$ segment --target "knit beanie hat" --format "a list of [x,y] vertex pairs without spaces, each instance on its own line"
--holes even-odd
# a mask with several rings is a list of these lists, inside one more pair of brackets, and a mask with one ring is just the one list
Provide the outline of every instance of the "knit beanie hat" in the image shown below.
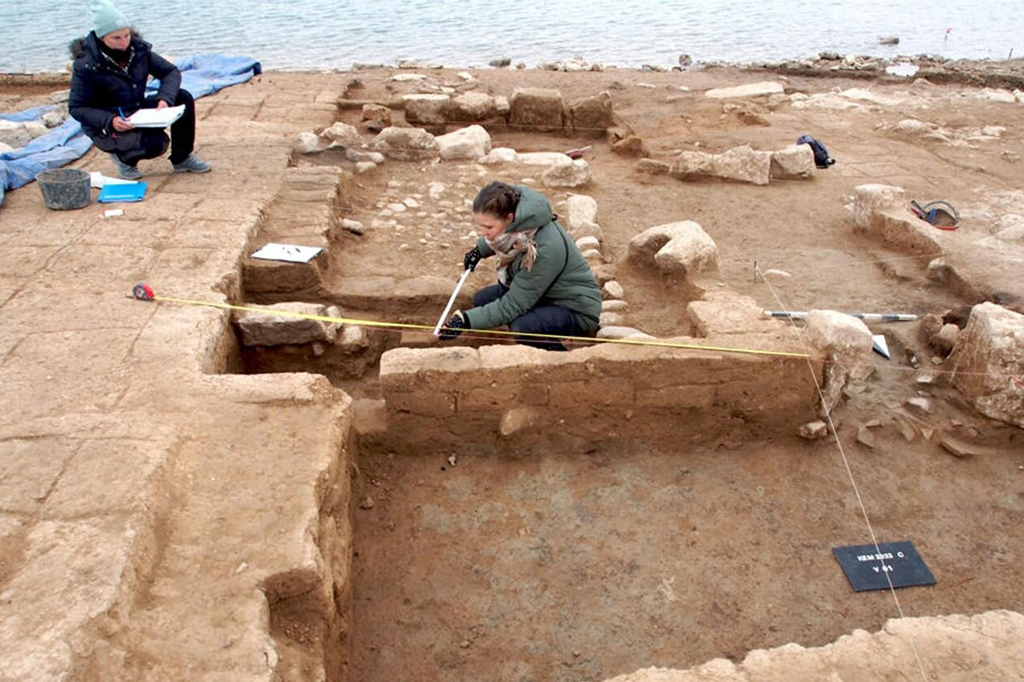
[[131,26],[125,15],[118,10],[109,0],[90,0],[90,8],[92,12],[95,31],[96,35],[101,38],[112,32]]

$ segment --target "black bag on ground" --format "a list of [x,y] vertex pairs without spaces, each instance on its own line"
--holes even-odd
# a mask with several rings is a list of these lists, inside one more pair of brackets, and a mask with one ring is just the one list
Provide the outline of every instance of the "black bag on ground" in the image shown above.
[[810,145],[814,154],[815,163],[818,168],[826,169],[835,163],[835,159],[831,158],[825,146],[813,137],[809,135],[803,135],[797,139],[797,145],[806,144]]

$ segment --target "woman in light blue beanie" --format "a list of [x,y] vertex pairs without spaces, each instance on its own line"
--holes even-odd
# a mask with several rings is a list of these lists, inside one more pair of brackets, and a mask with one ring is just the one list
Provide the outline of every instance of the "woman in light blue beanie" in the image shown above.
[[[108,0],[90,0],[94,32],[71,43],[71,53],[75,59],[68,105],[71,116],[80,122],[84,131],[102,151],[109,152],[121,178],[135,180],[143,175],[136,166],[140,160],[160,157],[171,147],[170,159],[175,172],[206,173],[212,167],[192,154],[195,136],[195,107],[192,95],[180,87],[181,75],[176,66],[152,51],[151,46],[132,31],[129,20]],[[170,126],[170,137],[160,128],[134,128],[127,118],[142,108],[161,108],[184,105],[184,114]],[[157,95],[146,97],[146,84],[151,76],[161,81]]]
[[90,9],[92,12],[95,32],[98,37],[102,38],[115,31],[126,28],[130,28],[130,24],[124,14],[119,11],[109,0],[90,0]]

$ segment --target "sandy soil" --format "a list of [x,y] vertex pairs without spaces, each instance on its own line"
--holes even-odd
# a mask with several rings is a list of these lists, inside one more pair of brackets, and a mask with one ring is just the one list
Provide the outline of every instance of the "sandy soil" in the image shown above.
[[[711,447],[651,451],[627,442],[598,443],[588,455],[514,451],[460,458],[453,468],[427,441],[417,453],[375,449],[362,455],[362,493],[375,501],[372,509],[357,509],[352,679],[598,680],[648,665],[686,667],[720,655],[739,660],[748,650],[792,642],[818,646],[856,628],[876,629],[897,612],[890,593],[853,594],[831,554],[832,547],[871,541],[835,442],[806,443],[794,437],[751,443],[738,429]],[[1008,125],[1002,140],[977,149],[947,149],[895,141],[875,130],[877,125],[920,113],[918,108],[847,113],[752,106],[770,125],[749,125],[696,94],[672,102],[672,74],[589,74],[586,80],[568,75],[557,82],[566,97],[589,94],[616,81],[656,83],[659,89],[615,91],[616,111],[645,139],[655,158],[667,159],[678,149],[722,150],[745,142],[762,149],[782,148],[806,132],[823,139],[839,162],[810,181],[774,181],[768,188],[714,181],[690,183],[636,173],[633,160],[615,155],[601,140],[494,131],[493,144],[528,151],[594,146],[586,157],[599,181],[584,190],[598,201],[608,261],[621,261],[629,238],[646,227],[689,218],[699,221],[720,246],[723,282],[769,308],[935,313],[970,302],[924,276],[927,257],[909,257],[854,234],[845,202],[857,184],[880,182],[902,185],[914,199],[948,198],[962,208],[977,209],[987,193],[1012,191],[1016,171],[1000,152],[1021,149],[1019,131],[996,104],[942,99],[957,91],[941,89],[935,120],[946,126]],[[914,325],[876,325],[889,338],[894,360],[876,359],[874,376],[853,387],[837,416],[841,440],[879,540],[914,540],[940,583],[899,593],[905,614],[924,615],[1024,607],[1017,586],[1022,577],[1019,522],[1024,511],[1024,448],[1019,431],[977,416],[944,383]],[[390,164],[384,173],[358,177],[346,216],[370,223],[383,205],[411,197],[424,205],[395,218],[400,226],[345,240],[344,275],[410,273],[455,276],[465,247],[469,214],[457,208],[490,178],[520,182],[539,173],[528,167]],[[629,303],[628,324],[662,335],[689,333],[684,299],[651,275],[618,265]],[[938,445],[947,435],[972,441],[990,454],[959,460]],[[550,77],[526,73],[489,78],[496,93],[516,84],[544,84]],[[813,94],[849,82],[793,79],[787,87]],[[770,287],[753,277],[754,263],[793,274]],[[453,211],[426,196],[424,181],[442,182]],[[932,397],[932,414],[914,413],[902,405],[922,393]],[[360,97],[387,96],[366,76]],[[989,225],[977,220],[963,228],[987,236]],[[855,442],[861,426],[871,433],[872,447]],[[872,90],[891,95],[906,86],[874,86]],[[471,283],[485,285],[488,276],[477,272]],[[707,87],[706,74],[686,81]],[[556,208],[566,194],[551,191]]]

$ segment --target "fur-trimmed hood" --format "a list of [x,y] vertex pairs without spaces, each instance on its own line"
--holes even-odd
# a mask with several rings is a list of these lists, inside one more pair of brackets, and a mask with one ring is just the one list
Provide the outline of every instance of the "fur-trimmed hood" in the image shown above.
[[[99,37],[94,38],[94,32],[91,32],[84,36],[76,38],[70,42],[68,47],[71,57],[76,60],[87,55],[90,50],[90,39],[99,40]],[[132,27],[131,34],[133,41],[138,40],[144,42],[140,33]]]

